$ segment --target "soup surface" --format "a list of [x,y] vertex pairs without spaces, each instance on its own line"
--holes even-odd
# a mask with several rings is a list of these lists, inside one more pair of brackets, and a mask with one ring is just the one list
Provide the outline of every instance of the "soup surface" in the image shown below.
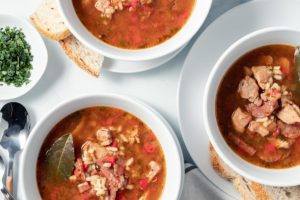
[[78,17],[85,26],[93,35],[107,43],[114,46],[129,49],[136,49],[152,47],[163,42],[171,37],[181,29],[191,14],[195,0],[73,0],[73,4]]
[[[74,113],[67,117],[57,124],[49,134],[44,143],[40,152],[37,165],[37,178],[39,190],[43,199],[48,200],[67,200],[72,199],[76,200],[99,199],[112,200],[116,199],[121,200],[155,200],[159,199],[164,187],[166,173],[165,160],[161,146],[152,131],[140,120],[134,116],[128,113],[118,109],[107,107],[91,107]],[[48,162],[49,154],[58,138],[67,133],[71,133],[73,139],[75,162],[70,174],[67,178],[54,177],[49,175],[53,169],[49,168]]]
[[299,107],[300,103],[300,87],[295,67],[295,60],[294,58],[295,48],[287,45],[269,45],[254,50],[241,57],[239,60],[234,63],[225,75],[218,89],[216,104],[216,113],[219,128],[230,147],[240,156],[244,159],[256,165],[268,168],[286,168],[299,165],[300,161],[300,111]]

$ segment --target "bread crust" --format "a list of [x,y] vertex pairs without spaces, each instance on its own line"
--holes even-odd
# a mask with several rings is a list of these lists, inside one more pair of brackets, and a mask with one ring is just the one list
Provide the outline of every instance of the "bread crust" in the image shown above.
[[[72,35],[59,42],[61,46],[70,59],[74,61],[78,66],[90,74],[96,77],[98,77],[100,73],[100,69],[103,63],[103,56],[89,49],[82,44]],[[85,59],[88,55],[96,61],[94,63],[90,62],[89,62]]]

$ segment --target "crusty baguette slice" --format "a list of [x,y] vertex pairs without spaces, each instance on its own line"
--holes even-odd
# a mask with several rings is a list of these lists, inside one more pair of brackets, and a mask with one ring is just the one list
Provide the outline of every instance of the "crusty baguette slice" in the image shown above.
[[72,35],[59,42],[61,46],[64,50],[67,55],[80,67],[91,74],[95,76],[99,76],[100,70],[102,66],[104,58],[102,55],[91,50],[86,47],[81,43]]
[[38,31],[46,37],[57,41],[64,39],[70,35],[70,32],[66,26],[59,12],[56,4],[56,0],[43,0],[42,4],[39,7],[30,17],[31,23],[35,26]]
[[277,187],[265,186],[251,181],[244,178],[236,173],[223,162],[219,157],[216,152],[210,144],[210,150],[211,162],[213,167],[216,171],[218,173],[223,177],[228,180],[232,182],[235,188],[239,191],[241,195],[244,200],[296,200],[300,199],[300,186],[294,187]]

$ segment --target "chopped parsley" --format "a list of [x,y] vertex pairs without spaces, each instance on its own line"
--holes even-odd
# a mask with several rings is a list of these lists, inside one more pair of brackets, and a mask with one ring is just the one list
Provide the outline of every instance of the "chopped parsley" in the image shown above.
[[13,85],[19,87],[30,82],[29,78],[30,78],[31,74],[32,66],[31,62],[33,59],[30,46],[25,39],[25,36],[21,29],[14,27],[13,28],[9,27],[0,28],[0,84],[6,83],[8,85]]

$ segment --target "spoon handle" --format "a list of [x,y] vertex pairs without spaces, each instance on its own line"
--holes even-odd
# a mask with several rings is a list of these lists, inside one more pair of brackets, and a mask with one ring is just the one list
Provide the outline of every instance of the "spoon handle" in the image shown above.
[[12,176],[7,176],[6,181],[6,187],[8,191],[8,192],[12,193],[13,191],[13,181]]

